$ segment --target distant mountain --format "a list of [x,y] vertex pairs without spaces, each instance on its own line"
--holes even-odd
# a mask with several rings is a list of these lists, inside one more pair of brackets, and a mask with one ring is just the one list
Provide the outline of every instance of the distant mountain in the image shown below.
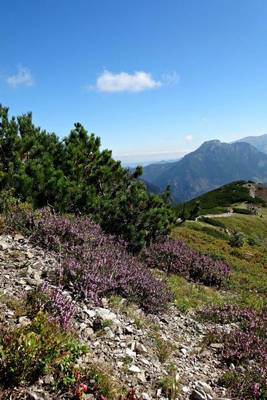
[[177,158],[175,159],[155,161],[152,162],[151,160],[149,161],[130,162],[122,162],[122,166],[126,168],[133,169],[137,166],[142,166],[144,167],[153,164],[165,164],[173,162],[177,162],[177,161],[182,158]]
[[160,194],[161,190],[160,188],[153,184],[146,181],[141,178],[140,180],[144,183],[148,191],[152,193],[159,194]]
[[187,201],[204,193],[231,182],[241,180],[252,180],[262,182],[267,182],[267,156],[248,143],[243,142],[227,143],[223,143],[218,140],[213,140],[204,143],[195,151],[186,155],[180,161],[166,164],[154,164],[144,167],[144,173],[141,178],[163,190],[169,184],[172,192],[173,199],[178,202]]
[[258,150],[267,154],[267,134],[263,134],[265,135],[257,136],[249,136],[241,139],[236,142],[245,142],[250,144],[257,148]]

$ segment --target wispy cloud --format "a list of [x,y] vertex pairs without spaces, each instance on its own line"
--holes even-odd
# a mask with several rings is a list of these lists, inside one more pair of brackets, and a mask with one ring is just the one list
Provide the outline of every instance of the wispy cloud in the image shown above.
[[178,74],[175,72],[168,74],[163,75],[161,80],[157,80],[153,78],[152,74],[147,72],[141,71],[137,71],[133,73],[129,73],[125,72],[114,73],[108,70],[104,70],[97,78],[96,83],[93,85],[87,86],[87,89],[92,90],[96,90],[102,92],[116,93],[117,92],[141,92],[150,89],[156,89],[161,87],[165,85],[170,85],[174,84],[178,82],[179,78]]
[[186,141],[191,142],[193,139],[193,135],[191,134],[189,134],[185,137]]
[[180,75],[175,71],[171,71],[173,72],[167,73],[162,75],[162,84],[165,85],[171,86],[177,84],[180,80]]
[[19,86],[31,86],[34,84],[34,80],[31,72],[29,68],[25,67],[21,66],[18,66],[17,73],[9,76],[6,79],[7,84],[12,87],[15,88]]

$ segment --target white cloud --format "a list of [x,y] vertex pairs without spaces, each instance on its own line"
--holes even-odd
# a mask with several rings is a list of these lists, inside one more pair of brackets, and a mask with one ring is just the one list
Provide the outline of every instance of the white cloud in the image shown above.
[[31,73],[30,69],[26,68],[28,67],[19,66],[16,74],[8,76],[6,79],[7,84],[12,87],[15,88],[18,86],[31,86],[34,84],[34,80]]
[[151,74],[146,72],[140,71],[135,72],[131,74],[125,72],[121,72],[117,74],[111,72],[105,69],[104,72],[98,76],[95,86],[93,88],[99,91],[104,92],[140,92],[149,89],[153,89],[158,88],[162,86],[162,82],[154,80]]
[[142,71],[137,71],[133,73],[129,73],[125,72],[114,73],[106,69],[98,76],[94,85],[88,85],[84,87],[87,90],[95,90],[101,92],[107,92],[111,93],[122,92],[141,92],[145,90],[159,88],[165,86],[170,86],[174,85],[180,81],[180,77],[176,71],[173,71],[169,73],[162,75],[160,80],[154,79],[151,73],[146,72]]
[[190,143],[193,139],[193,135],[192,134],[188,134],[185,138],[187,142],[188,140]]

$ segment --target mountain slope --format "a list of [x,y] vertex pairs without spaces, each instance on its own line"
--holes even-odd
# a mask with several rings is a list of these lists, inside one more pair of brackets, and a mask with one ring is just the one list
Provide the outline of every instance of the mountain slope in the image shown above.
[[244,180],[267,181],[267,156],[248,143],[242,142],[238,142],[230,144],[222,143],[218,140],[213,140],[204,143],[195,151],[186,155],[182,160],[170,164],[164,168],[161,164],[161,171],[156,169],[154,164],[153,169],[149,166],[144,168],[144,174],[142,178],[164,190],[167,185],[171,185],[172,194],[175,201],[184,201],[189,200],[201,194],[233,181]]
[[[188,211],[192,209],[197,201],[200,206],[200,215],[211,214],[215,214],[228,212],[229,208],[236,207],[243,207],[242,205],[247,202],[256,204],[259,206],[266,206],[265,192],[267,188],[261,185],[245,181],[239,181],[224,185],[214,190],[205,193],[185,203],[186,208]],[[179,204],[176,209],[181,209],[185,205]]]
[[267,134],[263,134],[265,135],[257,136],[249,136],[241,139],[236,142],[245,142],[250,144],[257,148],[258,150],[267,154]]

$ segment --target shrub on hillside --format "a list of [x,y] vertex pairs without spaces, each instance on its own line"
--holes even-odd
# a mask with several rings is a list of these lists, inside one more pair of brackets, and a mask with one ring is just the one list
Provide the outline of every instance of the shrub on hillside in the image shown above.
[[220,220],[209,217],[202,216],[199,218],[199,222],[200,221],[204,222],[210,225],[219,227],[224,228],[226,227],[224,223],[221,221]]
[[238,323],[244,332],[250,332],[255,331],[255,335],[262,337],[266,334],[267,330],[267,314],[266,310],[256,310],[248,308],[241,308],[232,304],[228,304],[221,307],[212,307],[206,309],[201,312],[201,317],[207,320],[211,320],[214,322],[222,324],[234,323]]
[[229,243],[231,247],[235,247],[239,248],[243,246],[244,244],[244,235],[240,232],[234,232],[231,236],[229,240]]
[[192,249],[183,241],[170,239],[160,240],[152,244],[147,248],[144,251],[143,255],[149,267],[162,269],[168,273],[177,273],[182,275],[189,279],[199,282],[209,286],[221,286],[228,278],[230,270],[227,264],[220,260],[213,260],[210,256],[201,255]]
[[[111,151],[101,149],[100,138],[90,135],[81,124],[77,123],[65,139],[61,140],[54,134],[50,134],[34,126],[31,113],[15,118],[9,119],[8,109],[0,105],[0,146],[1,150],[0,165],[0,192],[11,193],[22,201],[31,203],[36,209],[50,205],[60,212],[90,215],[106,232],[117,235],[127,241],[130,249],[134,252],[138,252],[144,245],[160,235],[168,233],[170,225],[173,221],[173,211],[167,200],[166,195],[160,195],[150,194],[143,183],[138,178],[142,173],[142,168],[138,168],[132,173],[122,167],[120,162],[113,160]],[[0,209],[3,208],[0,198]],[[6,200],[12,200],[9,196]]]
[[76,310],[75,304],[73,302],[70,298],[66,296],[61,289],[56,287],[52,287],[48,282],[44,282],[41,286],[27,293],[26,306],[27,311],[27,315],[33,318],[41,311],[48,312],[51,320],[56,322],[65,329],[70,325],[75,314]]
[[251,215],[254,213],[249,209],[234,207],[233,210],[234,213],[249,215]]
[[59,386],[67,382],[76,381],[73,372],[74,364],[81,354],[85,352],[85,347],[78,342],[71,334],[65,331],[56,323],[51,321],[47,314],[43,313],[38,313],[31,323],[21,327],[15,328],[0,327],[1,331],[0,340],[0,385],[6,387],[34,384],[43,374],[51,373]]
[[[228,305],[221,307],[213,307],[203,311],[201,316],[207,319],[222,324],[236,323],[231,330],[216,330],[211,333],[212,341],[217,341],[224,344],[221,350],[221,358],[229,369],[225,373],[220,380],[222,384],[228,387],[231,395],[235,398],[263,400],[267,398],[267,367],[267,339],[266,335],[267,329],[267,315],[266,310],[256,311],[247,308],[243,309],[233,305]],[[228,367],[233,364],[235,367],[234,371]]]
[[229,393],[234,399],[251,400],[267,400],[267,369],[256,365],[254,365],[251,369],[244,371],[237,370],[237,371],[230,370],[224,373],[220,379],[219,384],[227,388]]
[[54,214],[47,208],[36,213],[23,211],[23,219],[19,215],[13,214],[14,221],[21,221],[27,229],[31,241],[46,248],[56,251],[59,255],[61,268],[56,273],[57,283],[69,289],[79,296],[93,300],[98,303],[103,295],[118,294],[137,302],[144,310],[154,312],[165,307],[171,297],[170,293],[164,283],[155,278],[149,270],[135,257],[128,252],[126,243],[104,233],[99,225],[94,224],[88,217],[68,217]]

